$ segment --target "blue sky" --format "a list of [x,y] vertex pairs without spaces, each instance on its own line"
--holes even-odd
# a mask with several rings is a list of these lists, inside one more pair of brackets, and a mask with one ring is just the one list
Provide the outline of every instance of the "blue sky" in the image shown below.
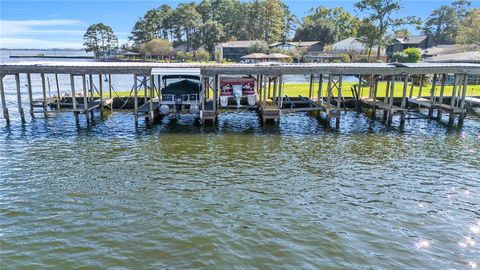
[[[182,1],[178,0],[163,1],[147,0],[59,0],[42,1],[38,0],[0,0],[0,48],[81,48],[83,35],[87,27],[91,24],[101,22],[111,26],[121,42],[126,42],[131,29],[137,18],[141,16],[149,9],[157,7],[165,3],[175,6]],[[361,16],[354,8],[355,0],[329,0],[325,1],[313,0],[283,0],[299,18],[307,14],[311,8],[321,5],[328,7],[342,6],[349,11]],[[399,15],[414,15],[425,19],[432,10],[443,4],[448,4],[452,1],[419,0],[421,1],[403,0],[403,9]],[[473,0],[471,6],[480,7],[480,0]]]

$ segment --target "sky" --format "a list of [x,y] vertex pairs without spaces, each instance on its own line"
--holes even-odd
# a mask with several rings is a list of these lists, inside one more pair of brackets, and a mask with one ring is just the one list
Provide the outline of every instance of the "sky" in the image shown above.
[[[191,1],[172,0],[53,0],[0,0],[0,48],[35,48],[39,49],[54,48],[81,48],[83,43],[83,35],[90,24],[101,22],[111,26],[121,43],[127,42],[131,30],[136,20],[148,10],[166,3],[174,7],[180,3]],[[294,14],[299,18],[307,15],[312,8],[321,5],[327,7],[335,7],[340,6],[361,17],[363,15],[354,9],[355,0],[283,0]],[[401,0],[403,7],[398,16],[414,15],[426,19],[432,10],[442,5],[448,5],[453,1],[437,0]],[[472,6],[480,8],[480,0],[472,0]],[[413,33],[416,29],[411,29]]]

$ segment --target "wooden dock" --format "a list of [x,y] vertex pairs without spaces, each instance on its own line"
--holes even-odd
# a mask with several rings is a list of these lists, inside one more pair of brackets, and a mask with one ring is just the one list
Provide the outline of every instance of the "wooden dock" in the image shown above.
[[[270,63],[248,64],[145,63],[111,62],[20,62],[0,65],[0,98],[4,118],[10,123],[9,110],[5,102],[5,91],[16,90],[18,107],[22,121],[25,121],[22,105],[20,74],[27,74],[26,82],[31,115],[35,112],[33,108],[41,108],[46,115],[48,104],[60,109],[61,101],[48,100],[46,93],[46,74],[54,74],[57,82],[57,96],[61,96],[58,84],[58,74],[66,74],[70,76],[72,97],[77,97],[75,78],[81,77],[82,83],[80,88],[83,92],[80,102],[72,98],[71,110],[78,121],[78,114],[84,114],[88,125],[89,121],[88,114],[96,109],[103,111],[104,106],[112,108],[112,74],[130,74],[133,78],[133,92],[135,123],[138,123],[138,114],[147,115],[147,120],[154,120],[158,116],[160,92],[160,77],[164,74],[198,73],[201,77],[202,91],[197,112],[202,122],[209,121],[215,123],[220,110],[257,109],[263,122],[280,119],[284,114],[303,112],[309,112],[318,116],[323,114],[328,122],[334,117],[338,128],[341,117],[341,112],[345,110],[343,76],[356,76],[360,81],[352,90],[357,111],[363,108],[371,109],[373,118],[377,110],[383,110],[385,120],[389,126],[394,116],[399,115],[401,127],[405,121],[405,116],[411,108],[427,110],[432,119],[435,111],[439,121],[443,113],[449,114],[449,125],[457,118],[460,126],[466,114],[465,104],[480,105],[480,99],[466,96],[468,76],[478,76],[480,72],[480,64],[450,63],[385,64],[381,63],[325,63],[291,64]],[[235,106],[230,104],[223,108],[219,106],[220,77],[234,75],[247,75],[255,78],[255,88],[257,99],[255,106]],[[284,94],[284,75],[310,75],[309,95],[305,97],[289,97]],[[433,76],[432,85],[428,97],[420,94],[413,98],[412,93],[416,81],[426,76]],[[32,99],[31,74],[40,74],[42,83],[42,99]],[[444,97],[445,77],[455,76],[452,97]],[[403,83],[403,91],[400,102],[394,103],[394,83]],[[4,89],[3,80],[5,76],[15,76],[16,89]],[[378,84],[380,80],[388,82],[386,89],[379,89]],[[434,92],[437,84],[442,86],[440,94]],[[324,97],[323,81],[327,82],[327,93]],[[108,88],[109,96],[105,99],[103,93]],[[145,97],[138,97],[139,90],[145,93]],[[108,75],[108,86],[104,87],[104,80]],[[368,93],[367,97],[361,95],[365,89]],[[139,106],[139,99],[144,99],[143,105]],[[383,90],[385,95],[378,98]]]

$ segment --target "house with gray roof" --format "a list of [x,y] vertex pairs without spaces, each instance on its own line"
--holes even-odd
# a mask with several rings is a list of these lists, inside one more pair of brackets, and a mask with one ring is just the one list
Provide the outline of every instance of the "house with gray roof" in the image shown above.
[[429,48],[433,47],[437,45],[435,40],[434,40],[433,36],[429,35],[421,35],[419,36],[409,36],[401,38],[394,38],[391,43],[387,48],[386,53],[388,58],[392,57],[394,53],[403,51],[404,49],[411,48],[418,48],[422,50],[425,50]]

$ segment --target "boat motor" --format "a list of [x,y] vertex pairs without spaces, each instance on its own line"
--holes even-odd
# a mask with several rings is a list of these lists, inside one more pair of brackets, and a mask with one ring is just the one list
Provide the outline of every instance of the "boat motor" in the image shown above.
[[242,91],[243,87],[242,85],[233,85],[233,95],[236,100],[238,108],[240,105],[242,95]]
[[169,113],[170,109],[168,105],[163,104],[163,105],[160,106],[160,113],[165,115]]

